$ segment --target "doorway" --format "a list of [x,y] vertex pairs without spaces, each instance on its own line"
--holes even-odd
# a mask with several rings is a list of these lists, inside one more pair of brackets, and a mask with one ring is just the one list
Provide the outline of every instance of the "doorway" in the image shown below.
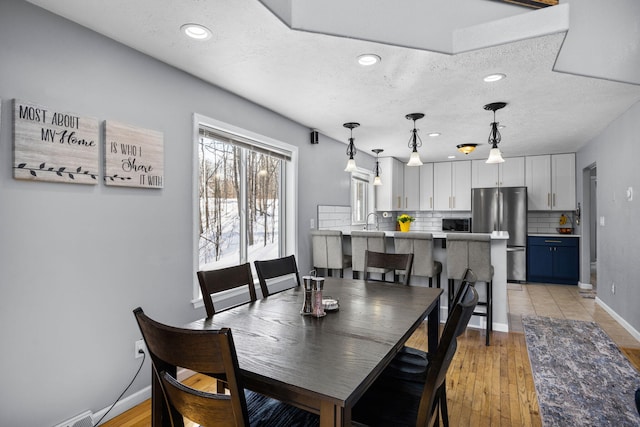
[[597,284],[597,231],[598,227],[597,204],[597,169],[594,164],[589,171],[589,195],[590,193],[589,202],[589,244],[590,254],[589,258],[590,264],[590,281],[595,291]]

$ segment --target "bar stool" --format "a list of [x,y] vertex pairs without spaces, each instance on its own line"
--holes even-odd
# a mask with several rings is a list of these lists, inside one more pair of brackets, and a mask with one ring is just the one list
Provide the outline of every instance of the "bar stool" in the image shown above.
[[491,263],[491,234],[485,234],[447,233],[447,251],[448,299],[449,307],[451,307],[453,296],[455,292],[455,280],[462,280],[467,269],[471,269],[477,277],[476,288],[478,282],[486,283],[486,298],[476,305],[485,307],[484,311],[474,311],[473,315],[486,317],[486,345],[490,345],[490,334],[493,320],[492,309],[492,282],[494,269]]
[[[375,252],[386,252],[385,233],[382,231],[352,231],[351,234],[352,258],[352,275],[354,279],[358,279],[359,272],[365,272],[365,251],[367,250]],[[387,269],[383,269],[373,268],[368,270],[369,272],[378,273],[384,276],[388,272],[393,270]]]
[[332,269],[339,269],[341,278],[343,277],[345,268],[351,267],[351,256],[343,254],[343,232],[336,230],[312,230],[311,233],[312,238],[313,266],[315,270],[325,269],[328,277],[332,275]]
[[432,233],[414,232],[410,233],[395,233],[394,238],[394,247],[396,253],[414,253],[414,261],[411,276],[423,276],[429,278],[429,287],[432,287],[434,277],[436,277],[436,284],[437,288],[441,288],[441,281],[442,263],[438,262],[433,259],[433,237]]

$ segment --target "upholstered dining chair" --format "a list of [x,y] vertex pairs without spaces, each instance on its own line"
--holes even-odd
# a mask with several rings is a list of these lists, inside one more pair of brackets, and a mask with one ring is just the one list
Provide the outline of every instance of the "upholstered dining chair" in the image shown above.
[[256,301],[257,297],[250,264],[247,263],[239,265],[220,269],[203,271],[198,271],[197,275],[201,290],[202,296],[208,318],[212,316],[216,313],[212,296],[220,292],[236,288],[246,287],[249,295],[249,300],[241,303]]
[[317,270],[324,269],[329,277],[332,275],[332,270],[338,269],[341,279],[344,275],[344,269],[351,267],[352,263],[352,259],[351,255],[344,254],[343,247],[343,233],[338,230],[312,230],[311,233],[312,240],[313,268]]
[[[231,330],[227,328],[215,330],[192,330],[168,326],[149,318],[139,306],[134,313],[152,361],[154,380],[159,381],[155,392],[161,392],[168,407],[163,416],[169,419],[173,427],[184,427],[184,417],[205,427],[216,426],[250,426],[275,427],[284,425],[319,426],[319,416],[286,404],[258,393],[244,389]],[[177,381],[176,377],[177,367],[189,369],[195,372],[225,379],[227,393],[218,392],[214,393],[194,389]]]
[[468,285],[464,290],[459,301],[455,304],[443,330],[441,338],[436,351],[430,361],[426,376],[423,382],[413,381],[406,381],[396,378],[390,379],[383,375],[379,377],[354,407],[352,412],[354,421],[360,423],[371,426],[432,426],[438,423],[441,415],[444,424],[448,426],[448,415],[443,407],[443,399],[447,399],[442,393],[448,371],[457,348],[457,338],[465,329],[478,301],[478,294],[474,287]]
[[476,233],[448,233],[447,238],[447,245],[446,254],[447,260],[448,294],[449,304],[451,304],[455,291],[455,280],[461,280],[466,270],[471,269],[476,276],[477,281],[485,284],[485,292],[478,306],[483,306],[483,309],[475,311],[473,315],[487,318],[485,326],[486,334],[485,343],[489,346],[493,320],[493,280],[494,270],[491,260],[491,235]]
[[414,253],[414,261],[411,276],[417,276],[428,277],[429,288],[433,286],[433,278],[436,277],[436,284],[437,288],[441,288],[441,281],[442,263],[435,261],[433,255],[434,251],[433,244],[434,246],[432,233],[416,232],[410,233],[395,233],[394,238],[394,243],[395,253]]
[[[351,238],[352,266],[352,275],[354,279],[359,279],[358,274],[364,272],[365,266],[365,251],[386,252],[386,234],[382,231],[351,231]],[[384,275],[391,270],[388,269],[376,269],[369,272],[376,272]]]
[[273,293],[269,288],[268,283],[269,280],[279,278],[283,278],[286,276],[292,276],[294,286],[290,286],[285,289],[301,285],[296,259],[294,255],[290,255],[285,257],[267,260],[258,260],[254,262],[260,285],[263,297],[266,297]]
[[[411,276],[411,270],[413,263],[414,256],[412,253],[402,254],[379,252],[365,250],[364,280],[375,280],[370,277],[371,272],[376,272],[382,270],[398,271],[402,279],[396,282],[394,273],[394,283],[400,283],[405,285],[409,285]],[[385,281],[385,273],[380,281]]]

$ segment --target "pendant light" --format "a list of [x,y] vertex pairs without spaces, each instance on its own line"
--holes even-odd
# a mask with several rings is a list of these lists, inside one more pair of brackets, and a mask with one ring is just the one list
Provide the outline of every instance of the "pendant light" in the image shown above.
[[424,113],[412,113],[405,116],[407,120],[413,120],[414,124],[414,127],[412,131],[412,135],[410,139],[408,144],[409,148],[412,148],[412,152],[407,166],[420,166],[423,164],[421,160],[417,151],[417,148],[422,146],[422,142],[420,138],[417,133],[417,130],[415,126],[415,121],[424,117]]
[[372,150],[376,155],[376,164],[374,170],[375,175],[373,183],[374,186],[378,186],[382,185],[382,181],[380,177],[381,169],[379,165],[379,153],[383,152],[385,150],[381,149],[372,149]]
[[350,157],[344,170],[346,172],[353,172],[357,169],[354,157],[357,152],[354,142],[353,133],[353,129],[360,126],[360,124],[353,122],[343,123],[343,127],[350,129],[351,133],[350,135],[349,142],[346,153]]
[[491,164],[502,163],[505,161],[502,157],[500,150],[498,146],[501,140],[501,136],[499,132],[498,127],[499,123],[495,119],[495,111],[503,108],[508,104],[504,102],[496,102],[494,103],[486,104],[483,108],[489,111],[493,111],[494,115],[494,119],[490,126],[491,126],[491,131],[488,140],[489,143],[492,147],[488,158],[486,163]]
[[478,144],[472,143],[467,143],[465,144],[461,144],[457,145],[457,150],[466,155],[474,151]]

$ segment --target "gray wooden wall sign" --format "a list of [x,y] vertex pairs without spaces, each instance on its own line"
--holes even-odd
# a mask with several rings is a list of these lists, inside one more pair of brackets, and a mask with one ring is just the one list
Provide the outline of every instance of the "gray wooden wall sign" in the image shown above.
[[164,156],[163,133],[112,121],[105,121],[105,185],[148,188],[163,188],[164,180]]
[[74,113],[62,112],[24,101],[14,99],[13,123],[14,179],[84,184],[97,184],[99,171],[99,122],[96,118],[82,117]]

